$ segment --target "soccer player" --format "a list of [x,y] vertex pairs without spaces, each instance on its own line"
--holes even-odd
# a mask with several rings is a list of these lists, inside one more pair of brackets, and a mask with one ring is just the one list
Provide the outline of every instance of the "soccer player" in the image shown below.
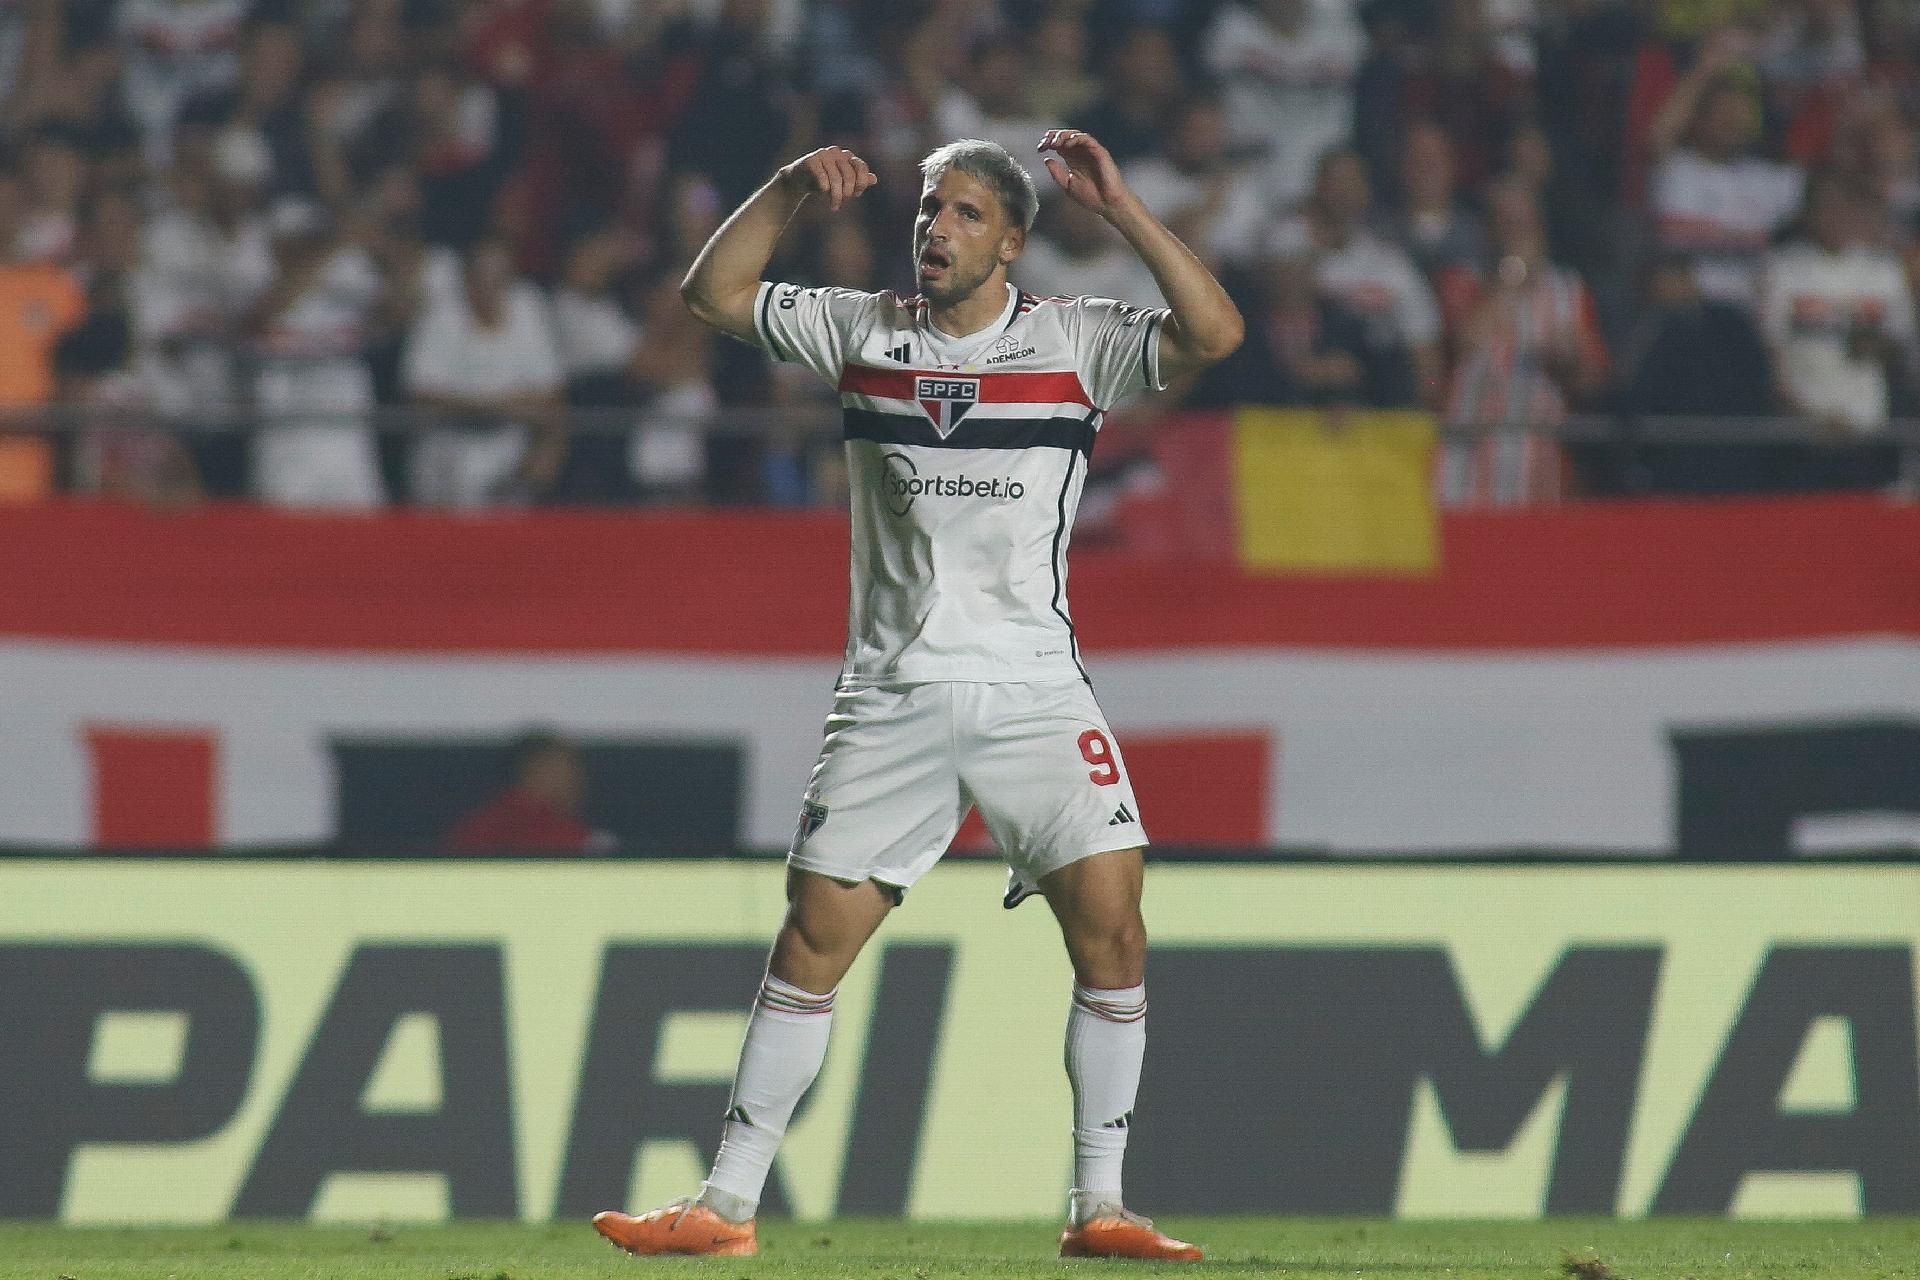
[[1056,916],[1074,972],[1065,1054],[1074,1097],[1074,1180],[1061,1255],[1196,1261],[1202,1253],[1123,1207],[1121,1169],[1145,1046],[1145,930],[1140,909],[1145,835],[1123,759],[1088,683],[1066,599],[1066,545],[1102,414],[1126,394],[1190,374],[1232,353],[1243,337],[1242,317],[1207,268],[1129,191],[1108,151],[1085,132],[1054,129],[1038,140],[1048,170],[1065,195],[1105,218],[1145,261],[1169,306],[1149,311],[1104,298],[1034,298],[1006,281],[1035,217],[1039,198],[1027,169],[994,142],[953,141],[928,155],[913,240],[920,294],[911,298],[761,281],[780,234],[804,200],[824,197],[836,212],[876,182],[863,160],[832,146],[787,164],[716,232],[692,266],[681,292],[700,320],[832,381],[842,396],[853,522],[849,633],[842,675],[788,857],[788,906],[748,1028],[716,1162],[698,1197],[635,1217],[610,1210],[593,1219],[601,1234],[634,1254],[754,1254],[756,1205],[787,1123],[824,1061],[836,988],[884,917],[945,851],[969,808],[977,806],[1012,872],[1006,905],[1038,892]]

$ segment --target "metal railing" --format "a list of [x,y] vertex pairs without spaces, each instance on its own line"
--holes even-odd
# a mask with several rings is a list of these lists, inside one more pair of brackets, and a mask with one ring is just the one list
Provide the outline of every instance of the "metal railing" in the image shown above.
[[[268,429],[331,425],[357,427],[398,442],[426,431],[538,423],[561,426],[572,437],[628,437],[649,431],[697,432],[702,435],[791,445],[836,439],[840,431],[840,409],[826,401],[769,407],[733,407],[697,415],[671,414],[644,408],[558,408],[541,415],[504,413],[494,416],[417,407],[382,406],[363,410],[300,410],[275,414],[244,407],[218,408],[178,415],[142,410],[60,404],[30,409],[0,410],[0,435],[33,435],[61,439],[96,430],[159,430],[190,442],[247,437]],[[1874,449],[1894,451],[1899,461],[1895,490],[1920,498],[1920,419],[1894,419],[1868,433],[1853,433],[1795,417],[1699,417],[1580,414],[1552,424],[1435,422],[1443,440],[1468,440],[1505,436],[1544,435],[1569,446],[1616,451],[1623,460],[1650,446],[1796,446],[1819,454]],[[1116,421],[1148,422],[1188,411],[1151,408],[1116,414]]]
[[[1849,446],[1878,442],[1920,449],[1920,419],[1893,419],[1867,433],[1845,433],[1796,416],[1716,417],[1591,413],[1571,416],[1557,423],[1465,423],[1436,421],[1438,429],[1447,436],[1544,433],[1570,443],[1609,443],[1626,436],[1654,443],[1790,443]],[[330,422],[367,426],[382,434],[475,424],[476,414],[410,406],[379,406],[362,410],[316,408],[274,413],[244,407],[214,408],[177,416],[145,409],[56,404],[41,407],[0,409],[0,432],[61,434],[95,427],[136,426],[193,435],[255,430],[273,426]],[[551,412],[572,431],[584,433],[623,433],[652,426],[691,427],[748,435],[788,435],[797,430],[838,432],[841,420],[838,406],[820,402],[764,407],[730,407],[703,414],[667,414],[644,407],[564,407]],[[1177,409],[1130,414],[1123,408],[1115,416],[1155,418],[1199,411]],[[525,422],[530,414],[502,412],[497,422]]]

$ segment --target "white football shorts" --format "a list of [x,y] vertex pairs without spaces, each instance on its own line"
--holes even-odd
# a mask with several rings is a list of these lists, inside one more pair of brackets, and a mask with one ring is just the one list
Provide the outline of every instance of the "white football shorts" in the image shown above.
[[839,690],[789,853],[789,864],[850,883],[871,879],[904,892],[943,856],[970,808],[977,808],[1015,878],[1008,905],[1046,874],[1092,854],[1144,846],[1148,842],[1122,755],[1087,683],[1075,680],[1028,683],[939,682]]

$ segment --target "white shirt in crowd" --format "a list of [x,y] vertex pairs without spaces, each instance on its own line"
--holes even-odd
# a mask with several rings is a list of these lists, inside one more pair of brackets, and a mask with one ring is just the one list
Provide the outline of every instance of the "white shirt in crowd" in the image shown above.
[[1438,342],[1442,331],[1439,308],[1427,280],[1404,249],[1365,230],[1356,231],[1341,248],[1316,251],[1306,221],[1296,218],[1277,226],[1269,240],[1269,251],[1280,257],[1314,257],[1317,285],[1368,324],[1374,338],[1385,345],[1426,346]]
[[[473,399],[501,399],[522,395],[559,395],[562,385],[561,365],[545,300],[535,286],[520,284],[510,290],[499,327],[483,328],[467,305],[464,290],[453,298],[430,301],[410,332],[402,370],[405,388],[412,395],[437,394]],[[522,424],[436,429],[423,431],[412,460],[414,499],[427,504],[470,507],[498,502],[501,485],[511,477],[527,446],[528,433]]]
[[156,405],[162,412],[180,414],[232,408],[240,400],[233,361],[223,335],[235,328],[273,280],[275,269],[266,230],[260,218],[244,218],[229,235],[210,220],[173,208],[151,218],[144,231],[142,261],[130,284],[130,304],[136,337],[143,351]]
[[1795,215],[1801,204],[1805,176],[1800,169],[1749,156],[1721,162],[1684,148],[1671,153],[1654,174],[1651,202],[1662,247],[1696,254],[1695,277],[1700,290],[1708,296],[1748,307],[1756,300],[1760,259],[1771,236]]
[[[1049,129],[1061,127],[1061,122],[1037,115],[1017,115],[997,116],[987,114],[971,95],[957,89],[947,94],[937,105],[934,112],[935,131],[940,137],[981,139],[997,143],[1011,156],[1024,163],[1037,182],[1053,183],[1036,144]],[[1042,192],[1051,189],[1051,185],[1041,187]]]
[[1230,129],[1236,143],[1261,147],[1268,153],[1267,177],[1271,198],[1281,207],[1305,196],[1321,153],[1349,138],[1353,117],[1353,81],[1367,45],[1350,0],[1303,0],[1305,17],[1299,34],[1286,36],[1243,5],[1231,3],[1221,9],[1204,35],[1201,58],[1208,72],[1224,84]]
[[564,287],[557,289],[554,296],[554,331],[562,370],[568,379],[583,375],[616,372],[626,367],[642,332],[614,297],[604,293],[590,294]]
[[246,0],[123,0],[116,14],[119,38],[127,59],[123,82],[128,110],[158,144],[172,124],[180,105],[193,94],[230,85],[238,74],[241,27],[251,6]]
[[1911,294],[1899,260],[1887,251],[1861,245],[1833,254],[1811,243],[1783,247],[1768,256],[1761,308],[1763,326],[1775,350],[1780,376],[1802,412],[1815,417],[1835,419],[1862,433],[1884,426],[1889,412],[1889,391],[1885,368],[1877,358],[1856,359],[1848,350],[1855,326],[1874,325],[1904,348],[1915,339],[1915,322]]
[[[1217,261],[1244,262],[1257,256],[1272,213],[1260,173],[1251,169],[1239,169],[1220,176],[1224,189],[1219,206],[1207,225],[1201,243],[1191,246],[1203,255]],[[1210,180],[1181,171],[1164,157],[1151,157],[1125,167],[1126,182],[1150,212],[1163,222],[1176,221],[1207,198]]]
[[356,245],[338,247],[305,289],[261,333],[254,377],[254,402],[268,420],[253,442],[254,488],[259,497],[285,506],[367,508],[384,501],[375,435],[366,417],[376,401],[371,375],[363,357],[367,323],[382,291],[382,278],[370,256]]
[[276,270],[264,221],[253,217],[243,218],[229,235],[209,219],[173,208],[151,218],[144,232],[141,271],[144,304],[151,309],[144,318],[161,337],[199,328],[212,317],[233,321],[243,315],[272,283]]
[[1108,245],[1091,256],[1070,256],[1046,236],[1037,234],[1030,237],[1025,249],[1008,270],[1013,283],[1040,297],[1084,295],[1117,299],[1136,306],[1161,307],[1167,305],[1149,270],[1132,249],[1123,243]]
[[446,245],[428,245],[425,251],[419,275],[420,302],[421,308],[458,305],[464,289],[463,270],[459,253]]

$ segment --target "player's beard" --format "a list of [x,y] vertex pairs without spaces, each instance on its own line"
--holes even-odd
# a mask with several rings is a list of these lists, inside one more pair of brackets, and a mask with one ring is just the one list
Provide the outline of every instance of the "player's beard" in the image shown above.
[[943,307],[955,305],[967,299],[991,278],[997,265],[990,257],[974,271],[963,273],[961,260],[954,258],[948,267],[944,279],[937,281],[920,280],[921,291],[930,303]]

